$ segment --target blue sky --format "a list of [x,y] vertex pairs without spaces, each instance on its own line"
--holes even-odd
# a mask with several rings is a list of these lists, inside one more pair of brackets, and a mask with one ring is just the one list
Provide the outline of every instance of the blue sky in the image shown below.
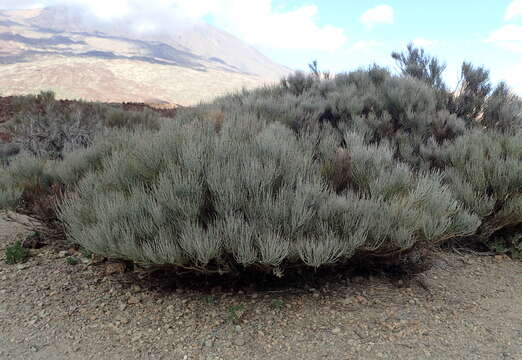
[[[395,68],[395,64],[390,56],[391,51],[404,49],[408,42],[413,42],[447,63],[446,80],[451,87],[458,81],[460,66],[464,60],[491,69],[491,76],[494,81],[506,80],[515,91],[522,95],[522,0],[441,0],[437,1],[415,0],[366,1],[306,0],[254,0],[247,3],[271,3],[271,15],[280,15],[292,23],[292,18],[300,18],[294,14],[305,8],[315,9],[309,15],[301,17],[302,33],[310,33],[309,41],[303,41],[308,37],[295,34],[295,42],[301,46],[292,46],[292,39],[282,35],[290,30],[280,26],[273,30],[259,28],[259,32],[264,32],[265,37],[256,37],[253,30],[223,16],[218,11],[207,14],[206,19],[254,45],[271,58],[294,69],[306,69],[309,62],[317,58],[321,68],[335,72],[345,71],[375,63]],[[270,21],[263,24],[270,28]],[[246,10],[245,17],[250,19]],[[311,30],[312,24],[317,28]]]
[[[507,80],[516,91],[522,94],[522,1],[498,0],[484,0],[476,1],[462,0],[416,1],[410,0],[382,1],[340,1],[330,0],[314,1],[292,0],[272,1],[275,11],[291,11],[309,5],[317,6],[317,12],[314,19],[318,27],[332,26],[341,30],[346,40],[329,49],[315,49],[311,43],[309,48],[297,49],[274,48],[266,44],[259,45],[262,51],[275,60],[293,68],[305,69],[311,60],[317,59],[321,68],[336,72],[348,70],[373,63],[394,67],[394,63],[390,56],[391,51],[403,49],[411,40],[447,63],[448,67],[445,75],[448,83],[453,85],[457,80],[461,63],[465,60],[489,68],[493,79],[497,81],[501,79]],[[365,13],[384,5],[392,9],[392,21],[385,17],[375,16],[372,24],[365,24],[361,18]]]
[[391,51],[404,49],[408,42],[413,42],[447,63],[446,81],[452,87],[458,80],[460,66],[464,60],[489,68],[494,81],[505,80],[517,92],[522,95],[522,0],[391,0],[385,1],[323,0],[84,0],[0,0],[0,7],[37,7],[62,3],[70,3],[83,6],[92,14],[106,21],[118,20],[140,29],[147,28],[151,31],[172,29],[174,21],[178,21],[182,18],[197,21],[207,21],[247,42],[278,62],[294,69],[307,69],[307,64],[317,59],[321,68],[335,72],[343,72],[374,63],[394,68],[394,63],[390,56]]

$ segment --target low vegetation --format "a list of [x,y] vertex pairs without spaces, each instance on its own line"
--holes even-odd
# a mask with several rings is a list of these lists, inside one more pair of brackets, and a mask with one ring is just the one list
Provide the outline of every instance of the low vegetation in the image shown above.
[[29,251],[23,247],[21,242],[19,241],[18,241],[12,245],[7,247],[5,250],[5,262],[10,265],[11,265],[24,262],[29,256]]
[[0,121],[0,130],[5,137],[17,139],[14,144],[0,138],[0,161],[6,162],[8,157],[15,155],[22,151],[36,157],[55,159],[62,159],[64,154],[91,145],[96,135],[102,133],[105,129],[120,128],[136,128],[159,129],[160,123],[160,116],[152,109],[145,107],[141,107],[140,111],[133,111],[125,110],[120,106],[97,103],[90,103],[79,101],[56,100],[52,92],[43,92],[38,95],[32,96],[15,96],[7,98],[0,104],[3,110]]
[[399,264],[422,265],[435,245],[461,239],[518,257],[521,253],[522,197],[522,102],[502,83],[494,87],[486,70],[464,62],[458,91],[450,92],[441,77],[445,65],[410,45],[406,52],[393,54],[403,72],[397,75],[377,66],[333,76],[319,71],[315,62],[312,74],[296,73],[275,86],[228,95],[210,103],[179,111],[176,120],[161,125],[161,131],[142,115],[113,122],[107,113],[97,121],[105,130],[94,133],[87,143],[78,140],[76,128],[64,131],[63,142],[74,146],[56,151],[35,151],[22,140],[23,153],[12,158],[0,177],[0,206],[22,208],[31,213],[57,218],[71,241],[94,253],[147,265],[180,267],[203,272],[236,272],[250,267],[280,275],[302,265],[312,267],[378,259]]

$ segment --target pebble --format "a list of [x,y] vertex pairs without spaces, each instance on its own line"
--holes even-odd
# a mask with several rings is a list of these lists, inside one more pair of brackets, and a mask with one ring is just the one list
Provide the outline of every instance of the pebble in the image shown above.
[[68,254],[68,252],[64,250],[62,252],[61,250],[58,254],[58,257],[61,258],[65,258]]
[[213,346],[214,344],[214,343],[213,339],[207,339],[206,341],[205,339],[204,346],[208,348],[209,348]]
[[29,264],[23,263],[25,264],[20,264],[16,265],[17,270],[24,270],[29,268],[30,266]]
[[140,300],[136,297],[132,296],[127,300],[128,304],[132,305],[140,303]]
[[332,333],[336,335],[341,333],[341,329],[339,328],[334,328],[333,330],[332,328]]
[[355,297],[357,298],[356,299],[359,303],[363,304],[367,302],[366,298],[362,297],[364,296],[359,295]]
[[237,337],[239,338],[234,339],[234,344],[238,346],[244,346],[246,344],[245,340],[241,337]]

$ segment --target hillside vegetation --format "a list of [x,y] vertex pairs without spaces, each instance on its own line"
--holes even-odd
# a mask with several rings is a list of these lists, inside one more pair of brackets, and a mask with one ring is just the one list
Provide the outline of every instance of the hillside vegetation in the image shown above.
[[411,45],[406,52],[392,54],[403,71],[399,75],[377,66],[333,76],[321,73],[313,63],[311,74],[297,73],[281,81],[279,85],[228,95],[208,104],[180,110],[175,120],[163,123],[159,130],[145,121],[124,118],[123,123],[140,124],[100,130],[91,145],[68,151],[58,158],[23,154],[10,158],[0,177],[0,204],[36,212],[26,199],[56,201],[58,222],[64,226],[68,239],[94,253],[147,265],[170,265],[200,271],[230,272],[252,267],[280,274],[295,267],[339,264],[354,260],[384,259],[402,264],[421,265],[434,246],[458,239],[521,257],[522,203],[522,102],[502,83],[493,88],[486,70],[464,62],[458,92],[450,93],[442,80],[443,64]]

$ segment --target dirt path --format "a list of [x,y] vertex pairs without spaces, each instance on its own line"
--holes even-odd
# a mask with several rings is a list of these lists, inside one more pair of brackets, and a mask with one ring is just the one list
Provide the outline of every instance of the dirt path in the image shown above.
[[[423,281],[399,286],[386,277],[356,278],[342,277],[332,282],[323,282],[321,289],[289,288],[283,291],[259,291],[252,287],[230,291],[217,288],[200,291],[158,283],[146,279],[136,282],[137,274],[106,273],[119,270],[116,265],[88,263],[86,259],[75,266],[69,264],[63,255],[49,247],[32,251],[32,256],[27,263],[20,265],[7,265],[0,259],[0,359],[317,359],[522,359],[522,263],[505,259],[441,253],[434,268],[425,274]],[[21,234],[22,228],[5,222],[0,217],[0,250],[3,257],[5,247]]]

